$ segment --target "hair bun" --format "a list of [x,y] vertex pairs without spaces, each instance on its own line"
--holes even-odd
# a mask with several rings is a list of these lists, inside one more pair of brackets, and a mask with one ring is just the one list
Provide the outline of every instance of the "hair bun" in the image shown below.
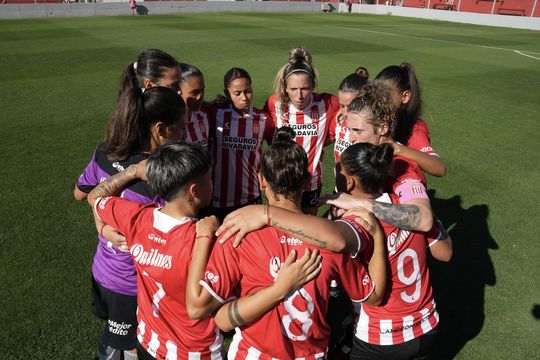
[[383,169],[390,166],[392,162],[394,154],[394,150],[392,145],[388,143],[384,143],[374,147],[372,155],[371,160],[372,165],[376,168]]
[[289,51],[289,58],[288,60],[289,64],[293,65],[302,63],[306,63],[310,65],[312,65],[312,59],[311,55],[308,50],[302,47],[297,47],[299,48],[294,48]]
[[282,127],[278,129],[276,133],[274,138],[274,142],[293,143],[295,143],[295,139],[296,135],[295,131],[290,127],[288,126],[282,126]]

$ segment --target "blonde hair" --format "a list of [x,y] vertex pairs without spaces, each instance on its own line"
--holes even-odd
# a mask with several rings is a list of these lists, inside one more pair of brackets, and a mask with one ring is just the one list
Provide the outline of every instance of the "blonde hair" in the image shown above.
[[288,57],[288,62],[280,68],[275,78],[274,85],[274,91],[279,97],[280,102],[283,104],[287,104],[290,100],[286,91],[287,85],[286,81],[289,76],[295,73],[303,73],[309,76],[312,81],[313,89],[316,88],[318,80],[318,73],[313,64],[311,55],[308,50],[302,47],[290,49]]

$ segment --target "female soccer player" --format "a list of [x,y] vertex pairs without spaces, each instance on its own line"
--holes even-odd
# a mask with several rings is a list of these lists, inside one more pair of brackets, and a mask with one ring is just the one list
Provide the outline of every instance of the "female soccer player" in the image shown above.
[[347,114],[348,106],[352,101],[354,99],[360,95],[362,89],[368,82],[367,78],[356,73],[352,73],[343,79],[338,88],[338,96],[340,112],[336,115],[337,117],[336,122],[334,150],[336,185],[337,191],[342,191],[340,177],[340,165],[339,161],[340,155],[350,144],[349,139],[349,134],[346,126],[343,126],[343,121]]
[[221,220],[230,212],[242,206],[261,202],[261,197],[257,173],[260,167],[263,140],[271,142],[275,127],[271,119],[267,113],[252,107],[253,94],[251,77],[246,70],[239,68],[232,68],[224,75],[224,91],[228,101],[225,105],[216,108],[210,111],[210,120],[215,126],[216,135],[215,144],[214,190],[211,213],[215,215]]
[[203,74],[198,68],[190,64],[181,63],[180,68],[181,74],[180,93],[187,107],[187,137],[185,141],[199,144],[209,151],[210,144],[213,138],[215,130],[214,126],[210,125],[207,113],[202,107],[204,101],[205,85]]
[[[318,236],[344,237],[350,241],[350,253],[356,252],[366,243],[375,244],[369,266],[369,275],[362,263],[346,255],[322,251],[322,269],[317,277],[283,299],[258,297],[266,307],[250,306],[264,284],[273,283],[281,264],[292,251],[303,251],[310,248],[292,232],[280,227],[273,221],[271,226],[250,234],[236,250],[230,242],[214,247],[206,271],[193,260],[188,283],[187,306],[192,316],[201,317],[213,312],[239,291],[240,296],[250,298],[231,301],[215,318],[225,328],[238,327],[228,352],[228,359],[241,359],[255,357],[289,359],[299,358],[312,359],[324,359],[330,330],[324,320],[329,298],[329,283],[334,279],[341,283],[356,302],[378,304],[384,291],[386,280],[386,267],[382,235],[378,226],[373,229],[374,239],[364,229],[349,219],[335,223],[325,219],[313,217],[317,223]],[[264,155],[260,174],[261,184],[267,195],[270,207],[260,205],[264,209],[304,217],[300,207],[302,191],[309,178],[307,155],[303,149],[292,140],[296,134],[289,128],[283,128],[278,131],[278,138],[268,149]],[[265,224],[273,219],[271,213],[258,210]],[[270,310],[259,318],[266,309]],[[204,277],[204,281],[196,282]]]
[[296,131],[296,142],[303,147],[308,155],[309,165],[309,171],[312,175],[302,199],[302,209],[306,212],[316,214],[316,199],[319,197],[322,185],[322,169],[323,149],[325,144],[334,141],[335,117],[339,110],[338,100],[336,96],[325,93],[314,93],[317,83],[317,73],[310,54],[306,49],[300,47],[289,50],[289,60],[277,73],[274,84],[274,95],[270,96],[266,104],[266,108],[270,113],[277,128],[288,125]]
[[[390,265],[390,272],[383,301],[379,306],[362,305],[356,325],[352,359],[411,359],[425,354],[434,337],[438,319],[429,279],[429,274],[426,262],[426,246],[435,258],[448,262],[452,254],[452,242],[440,224],[428,234],[401,229],[382,221],[386,239],[385,246]],[[317,239],[321,237],[320,229],[316,227],[320,219],[293,213],[287,210],[270,207],[266,212],[271,214],[270,220],[266,220],[263,214],[264,206],[251,206],[239,210],[229,215],[217,233],[223,233],[222,241],[238,231],[238,236],[242,237],[245,233],[261,227],[267,221],[281,229],[286,229],[300,240],[335,251],[357,252],[357,242],[348,238],[337,236],[325,236],[326,243],[322,244]],[[356,143],[346,149],[341,157],[342,171],[346,179],[347,192],[354,198],[374,200],[385,203],[399,203],[399,198],[393,194],[380,194],[379,190],[392,170],[393,149],[390,144],[373,145],[368,143]],[[371,245],[368,241],[360,250],[358,257],[364,261],[366,256],[371,252]]]
[[[120,94],[112,117],[109,123],[105,142],[96,149],[91,160],[79,178],[73,194],[77,200],[84,200],[90,191],[103,180],[146,158],[158,146],[169,139],[185,139],[185,105],[176,92],[164,87],[152,87],[143,93],[139,87],[131,87]],[[98,230],[98,244],[92,268],[93,298],[93,310],[96,316],[108,321],[100,337],[98,351],[100,359],[119,359],[122,351],[127,359],[136,358],[135,352],[128,352],[136,347],[136,296],[137,292],[136,273],[130,254],[122,252],[124,245],[119,245],[124,236],[112,234],[113,228],[96,219]],[[130,184],[123,193],[124,198],[144,204],[155,202],[155,195],[142,180]],[[109,240],[116,241],[117,247]],[[110,233],[105,236],[105,230]]]
[[387,82],[393,88],[394,94],[394,101],[399,105],[398,118],[395,127],[392,132],[393,144],[396,154],[410,159],[416,162],[422,170],[431,175],[438,176],[445,176],[447,170],[446,165],[431,146],[429,129],[426,123],[421,119],[422,109],[421,90],[414,69],[411,64],[403,63],[400,66],[392,65],[385,68],[377,75],[375,79]]
[[[360,308],[360,314],[356,324],[355,335],[351,359],[413,359],[425,356],[437,332],[438,317],[430,283],[426,257],[427,247],[436,259],[449,261],[452,254],[452,245],[441,224],[428,234],[404,230],[390,224],[382,222],[387,241],[386,245],[391,273],[386,287],[387,291],[383,303],[378,306],[365,305]],[[344,151],[341,158],[342,172],[346,179],[347,192],[353,196],[388,203],[399,203],[399,197],[394,194],[378,194],[381,185],[391,169],[393,157],[393,147],[389,144],[374,145],[367,143],[358,143],[352,145]]]
[[136,62],[128,65],[122,74],[119,94],[128,89],[139,88],[145,90],[155,86],[161,86],[170,88],[176,92],[180,92],[180,72],[178,63],[175,58],[159,49],[145,49],[139,53],[138,57]]

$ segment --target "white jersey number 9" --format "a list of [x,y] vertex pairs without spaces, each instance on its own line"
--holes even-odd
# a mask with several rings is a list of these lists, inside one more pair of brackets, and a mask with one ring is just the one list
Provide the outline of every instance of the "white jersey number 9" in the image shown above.
[[[399,280],[405,285],[409,286],[415,283],[415,288],[414,292],[410,296],[406,291],[402,291],[400,295],[402,300],[408,303],[412,303],[418,300],[420,296],[421,290],[421,281],[420,268],[417,253],[413,249],[407,248],[399,255],[397,264],[398,276]],[[407,258],[412,258],[412,271],[410,275],[405,275],[404,270],[404,263]]]
[[[314,306],[313,301],[311,297],[305,289],[302,288],[287,296],[284,302],[284,307],[287,313],[282,319],[282,323],[288,337],[294,341],[303,341],[307,339],[307,335],[313,323],[312,319],[309,317],[313,314]],[[293,303],[294,299],[299,295],[306,303],[306,310],[302,311],[295,307]],[[295,320],[302,324],[301,335],[293,334],[290,329],[291,323]]]

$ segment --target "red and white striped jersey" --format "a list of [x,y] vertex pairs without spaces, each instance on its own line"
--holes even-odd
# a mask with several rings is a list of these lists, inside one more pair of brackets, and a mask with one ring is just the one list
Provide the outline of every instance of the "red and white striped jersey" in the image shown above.
[[431,147],[430,138],[430,134],[428,126],[422,119],[418,119],[413,126],[410,137],[405,145],[413,149],[424,152],[429,154],[438,156],[435,150]]
[[318,94],[314,93],[310,104],[303,110],[298,110],[293,104],[282,104],[276,94],[269,97],[266,104],[266,108],[270,113],[277,129],[283,126],[289,126],[295,130],[296,134],[296,142],[305,149],[308,157],[309,171],[312,176],[311,180],[305,191],[314,191],[322,186],[322,168],[323,150],[326,143],[334,140],[335,136],[334,132],[335,128],[336,115],[339,110],[339,102],[337,97],[333,95],[325,93]]
[[188,218],[177,219],[164,214],[154,205],[143,205],[116,197],[107,197],[96,200],[95,212],[103,222],[112,226],[125,235],[137,272],[137,298],[138,308],[137,315],[138,327],[137,332],[138,340],[144,349],[157,359],[221,359],[222,337],[212,318],[192,320],[188,316],[186,306],[186,282],[196,234],[196,219]]
[[334,155],[335,163],[338,164],[340,160],[341,155],[351,144],[349,140],[349,129],[345,126],[342,125],[342,118],[341,120],[342,115],[338,112],[336,123],[335,135],[334,150]]
[[186,142],[191,143],[196,143],[201,145],[207,150],[209,150],[209,144],[213,136],[215,130],[215,126],[209,122],[208,114],[203,110],[199,110],[192,113],[188,120],[186,124]]
[[[385,233],[390,269],[387,282],[387,291],[382,303],[378,306],[361,305],[359,314],[355,329],[355,335],[361,340],[370,344],[383,345],[391,345],[403,343],[425,334],[438,325],[439,317],[433,297],[426,258],[427,248],[440,239],[442,233],[436,225],[428,234],[402,230],[390,224],[381,221]],[[385,194],[375,201],[390,203],[398,203],[398,198],[393,194]],[[369,252],[361,254],[370,256]]]
[[252,108],[247,115],[243,116],[233,110],[231,106],[226,106],[212,111],[210,115],[216,127],[215,161],[213,174],[214,190],[212,206],[220,208],[240,206],[260,197],[260,189],[257,174],[261,166],[262,148],[263,139],[271,143],[274,134],[275,126],[266,112]]
[[[348,255],[321,250],[322,259],[322,269],[317,278],[290,294],[282,301],[257,320],[238,328],[229,349],[228,359],[325,359],[330,331],[325,319],[330,295],[330,282],[334,279],[343,286],[354,301],[361,302],[369,297],[375,286],[366,269],[359,260],[352,258]],[[267,227],[261,230],[249,233],[238,248],[233,248],[231,241],[214,247],[207,266],[205,278],[201,283],[217,300],[223,303],[236,295],[243,297],[260,290],[273,283],[281,266],[292,250],[296,250],[298,257],[302,256],[307,248],[314,249],[295,237],[271,227]],[[343,220],[354,229],[360,244],[369,242],[369,234],[352,220]]]

